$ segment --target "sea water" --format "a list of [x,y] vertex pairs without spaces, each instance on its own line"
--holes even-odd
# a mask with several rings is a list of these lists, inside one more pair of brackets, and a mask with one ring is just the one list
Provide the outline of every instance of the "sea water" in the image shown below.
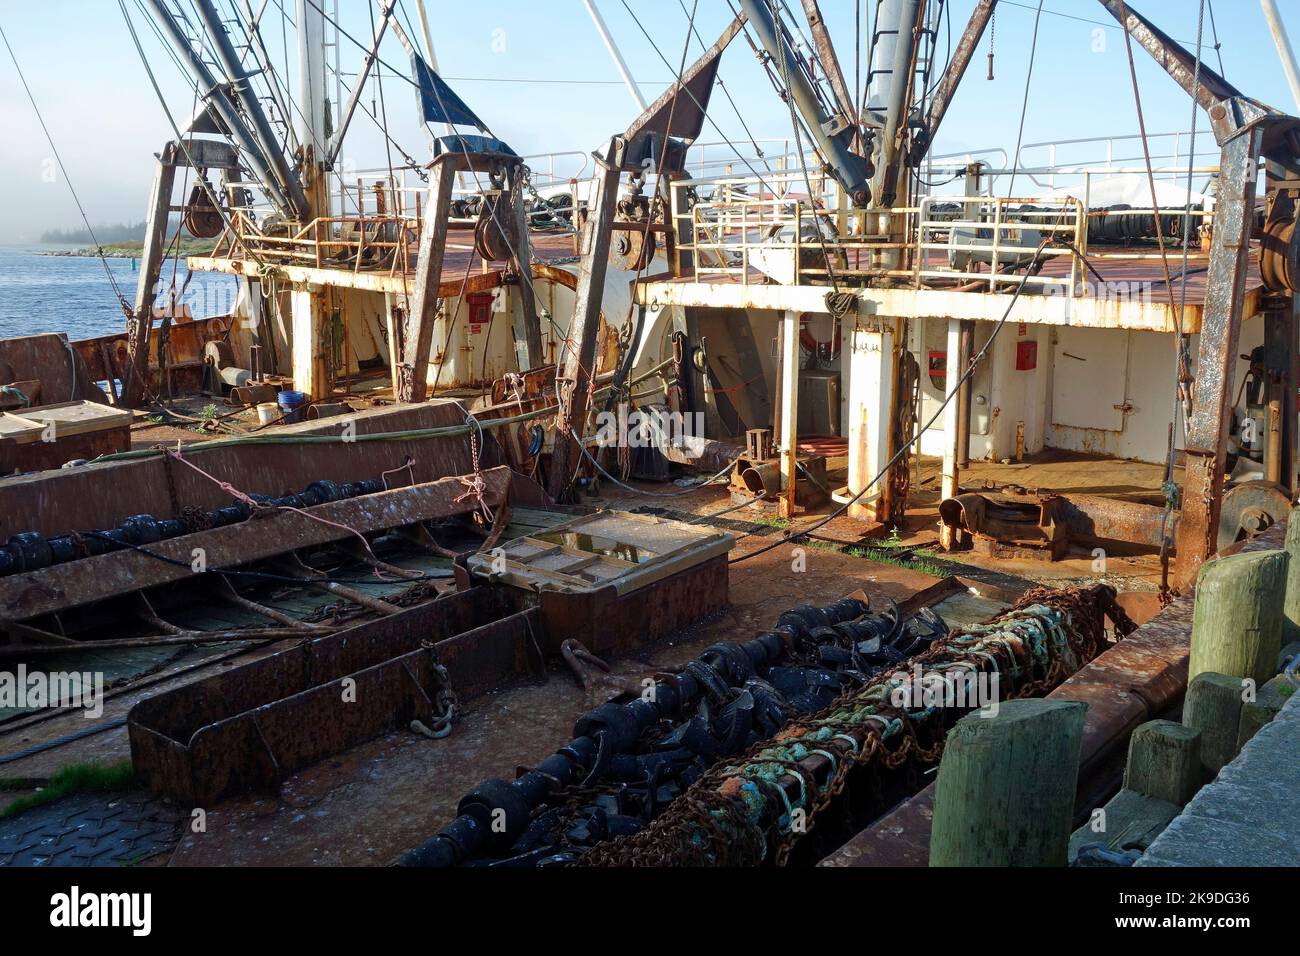
[[[126,320],[100,258],[47,254],[73,248],[54,246],[24,247],[0,246],[0,338],[49,332],[65,332],[70,341],[121,332]],[[187,273],[183,259],[175,263],[178,300],[189,306],[194,317],[227,314],[234,306],[236,278],[224,274],[196,273],[181,296]],[[106,260],[119,289],[129,302],[134,302],[139,274],[139,259],[110,258]],[[159,292],[166,292],[172,284],[173,259],[164,262]]]

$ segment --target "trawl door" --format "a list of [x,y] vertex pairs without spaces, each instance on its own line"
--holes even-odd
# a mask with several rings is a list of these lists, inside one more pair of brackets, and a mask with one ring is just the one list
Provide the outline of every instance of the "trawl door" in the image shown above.
[[1054,354],[1052,414],[1054,425],[1121,432],[1124,427],[1129,348],[1128,331],[1058,327],[1056,331],[1056,342]]

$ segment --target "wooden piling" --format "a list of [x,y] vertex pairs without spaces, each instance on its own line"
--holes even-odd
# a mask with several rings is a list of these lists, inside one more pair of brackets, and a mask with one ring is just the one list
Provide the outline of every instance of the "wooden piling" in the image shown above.
[[1237,554],[1210,560],[1203,565],[1197,579],[1188,681],[1203,673],[1211,672],[1241,678],[1251,678],[1261,685],[1276,673],[1276,659],[1281,646],[1283,607],[1288,575],[1288,556],[1286,551],[1273,550]]
[[1181,806],[1188,802],[1201,786],[1200,733],[1195,729],[1169,720],[1153,720],[1135,729],[1130,739],[1124,785],[1128,789],[1143,795]]
[[1286,579],[1285,599],[1283,607],[1282,644],[1286,645],[1300,640],[1300,519],[1300,508],[1293,508],[1288,519],[1284,548],[1289,558]]
[[968,715],[958,722],[948,736],[936,786],[930,854],[931,866],[1065,866],[1075,798],[1085,704],[1035,699],[1001,703],[996,716]]
[[1258,690],[1254,701],[1244,701],[1240,715],[1236,747],[1238,751],[1261,729],[1278,714],[1292,693],[1296,692],[1295,686],[1283,675],[1279,675],[1264,683]]
[[1189,684],[1183,710],[1183,724],[1200,732],[1200,759],[1204,777],[1202,782],[1208,782],[1236,756],[1238,732],[1243,701],[1243,678],[1211,672],[1204,672],[1197,675]]

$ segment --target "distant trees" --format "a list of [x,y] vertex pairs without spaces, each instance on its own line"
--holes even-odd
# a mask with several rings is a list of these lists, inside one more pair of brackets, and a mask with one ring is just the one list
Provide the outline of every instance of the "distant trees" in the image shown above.
[[[147,224],[143,221],[137,224],[103,224],[93,226],[95,236],[101,244],[122,243],[132,242],[143,243]],[[95,244],[90,231],[83,227],[63,229],[53,228],[41,233],[40,244],[61,244],[87,246]],[[174,213],[169,216],[167,234],[170,239],[182,219],[178,214]],[[187,238],[193,238],[186,229],[183,234]]]
[[[95,225],[94,230],[95,237],[102,243],[136,241],[143,241],[145,233],[145,222],[137,224],[115,224]],[[89,231],[84,228],[70,228],[68,229],[51,229],[41,233],[40,240],[41,244],[87,244],[95,242]]]

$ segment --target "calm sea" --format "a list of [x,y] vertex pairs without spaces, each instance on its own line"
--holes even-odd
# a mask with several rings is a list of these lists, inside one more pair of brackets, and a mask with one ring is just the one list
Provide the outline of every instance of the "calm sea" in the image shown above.
[[[47,332],[64,332],[72,340],[121,332],[126,322],[101,261],[95,257],[54,256],[40,254],[66,247],[0,247],[0,338]],[[196,317],[229,313],[234,303],[236,280],[232,276],[196,272],[182,298]],[[108,264],[122,293],[131,301],[135,298],[139,260],[109,258]],[[183,260],[178,264],[176,279],[178,290],[187,276]],[[173,265],[169,259],[163,270],[164,282],[170,285]]]

